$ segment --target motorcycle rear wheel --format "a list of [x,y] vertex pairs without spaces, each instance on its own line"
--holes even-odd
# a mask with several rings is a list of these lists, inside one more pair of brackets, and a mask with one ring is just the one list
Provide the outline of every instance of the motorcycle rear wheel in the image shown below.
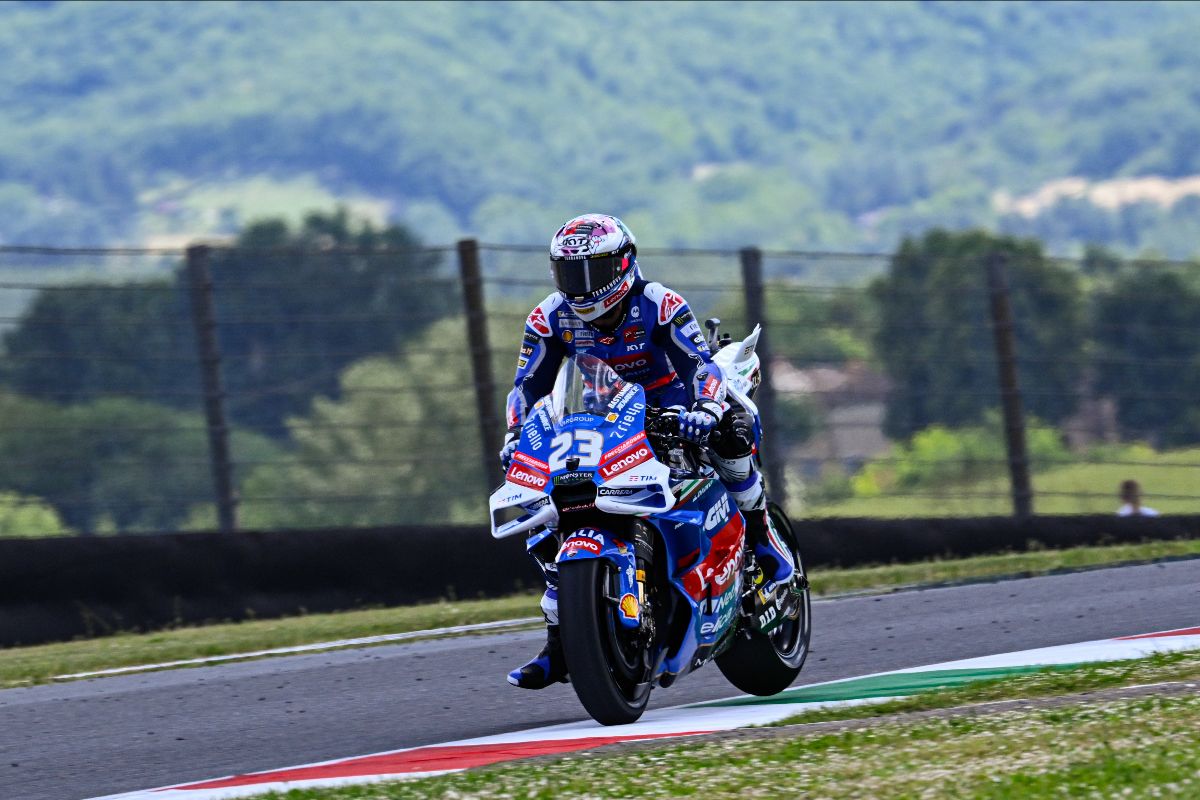
[[778,693],[790,686],[800,672],[808,654],[811,635],[811,611],[810,594],[801,559],[797,538],[785,513],[774,503],[768,508],[776,531],[791,550],[799,574],[802,594],[798,618],[784,623],[769,634],[750,633],[749,638],[740,633],[732,646],[715,659],[718,667],[731,684],[743,692],[758,696],[770,696]]
[[652,686],[648,669],[643,666],[644,656],[634,634],[622,627],[616,618],[616,606],[605,596],[613,565],[605,559],[588,559],[559,564],[559,610],[562,645],[571,683],[582,705],[595,720],[605,725],[627,724],[638,720],[646,708]]

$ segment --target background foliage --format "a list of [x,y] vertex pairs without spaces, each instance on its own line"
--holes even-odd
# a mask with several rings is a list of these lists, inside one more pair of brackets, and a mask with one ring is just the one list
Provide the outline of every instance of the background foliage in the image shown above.
[[890,250],[901,237],[933,226],[990,226],[1043,238],[1055,253],[1091,241],[1182,256],[1194,254],[1200,231],[1200,198],[1165,206],[1144,202],[1106,209],[1084,199],[1063,198],[1032,218],[1006,212],[993,202],[996,191],[1019,196],[1066,175],[1095,180],[1144,175],[1176,177],[1200,174],[1200,106],[1194,98],[1200,6],[1188,3],[479,3],[34,3],[0,4],[0,242],[97,243],[203,230],[229,233],[248,222],[248,205],[279,201],[308,204],[340,198],[373,198],[432,242],[468,232],[492,241],[540,243],[561,220],[581,209],[615,209],[652,244]]

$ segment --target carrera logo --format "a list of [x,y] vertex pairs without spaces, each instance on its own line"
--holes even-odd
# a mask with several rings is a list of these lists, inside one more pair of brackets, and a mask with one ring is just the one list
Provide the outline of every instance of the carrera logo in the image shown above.
[[601,550],[601,545],[591,539],[583,538],[573,538],[568,540],[563,544],[562,551],[565,553],[570,553],[581,549],[598,554]]
[[548,477],[534,472],[519,463],[514,462],[511,466],[506,476],[507,480],[511,481],[520,485],[529,486],[541,490],[548,484]]
[[659,307],[659,324],[666,324],[684,304],[683,299],[678,295],[670,291],[667,291]]
[[549,473],[549,468],[548,464],[522,452],[518,451],[513,454],[514,460],[524,463],[542,472]]
[[541,336],[547,337],[551,335],[551,330],[546,319],[545,315],[540,306],[532,311],[527,319],[527,325]]
[[652,454],[647,446],[642,445],[639,449],[601,468],[601,476],[606,480],[639,464],[652,457]]
[[642,431],[630,439],[620,444],[604,453],[601,459],[602,464],[628,451],[647,438],[644,431]]

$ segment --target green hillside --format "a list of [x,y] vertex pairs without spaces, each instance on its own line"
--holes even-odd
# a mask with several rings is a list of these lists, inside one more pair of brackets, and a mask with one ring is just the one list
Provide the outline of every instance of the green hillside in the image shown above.
[[1200,196],[1102,206],[1067,197],[1027,217],[1005,209],[995,193],[1018,197],[1066,176],[1096,181],[1146,175],[1176,179],[1200,172],[1200,108],[1196,95],[1200,5],[1182,3],[835,3],[9,3],[0,10],[0,242],[83,243],[234,230],[260,211],[253,198],[291,197],[298,206],[340,196],[413,225],[428,240],[443,241],[463,232],[506,242],[541,243],[564,217],[583,208],[617,210],[652,244],[891,250],[899,235],[931,226],[985,225],[1043,237],[1059,253],[1087,240],[1181,256],[1195,253],[1200,239]]

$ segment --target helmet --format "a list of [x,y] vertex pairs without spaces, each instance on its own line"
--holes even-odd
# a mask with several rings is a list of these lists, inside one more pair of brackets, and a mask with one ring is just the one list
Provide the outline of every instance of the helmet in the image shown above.
[[636,239],[620,219],[609,215],[585,214],[572,219],[558,230],[550,243],[550,266],[555,285],[569,307],[583,320],[592,321],[610,311],[626,296],[639,276],[636,260]]

